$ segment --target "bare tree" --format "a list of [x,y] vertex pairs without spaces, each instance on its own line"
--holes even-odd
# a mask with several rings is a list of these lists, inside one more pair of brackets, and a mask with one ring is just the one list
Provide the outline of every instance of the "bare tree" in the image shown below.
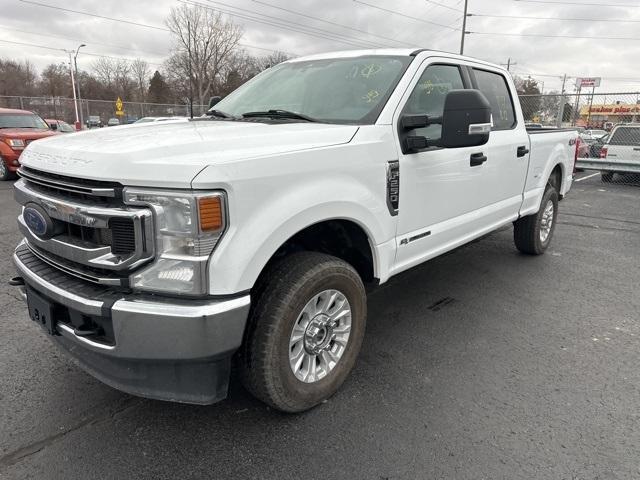
[[115,61],[109,58],[104,57],[100,57],[93,63],[92,68],[98,80],[108,87],[112,87],[114,83],[115,69]]
[[150,74],[149,64],[144,60],[137,58],[131,64],[131,69],[136,85],[138,96],[138,100],[143,102],[146,101],[147,87],[148,81]]
[[166,23],[174,38],[174,45],[172,54],[167,62],[167,70],[172,73],[173,79],[190,98],[201,104],[206,104],[214,86],[217,77],[222,74],[225,66],[243,34],[241,27],[224,20],[221,13],[209,8],[198,5],[190,6],[183,4],[177,7],[173,7]]
[[266,69],[288,60],[291,58],[288,54],[280,51],[276,51],[268,55],[261,57],[259,62],[261,71],[262,70]]
[[55,97],[58,96],[68,96],[71,89],[70,71],[67,64],[62,63],[52,63],[43,70],[41,74],[40,88],[42,92],[49,96]]
[[93,69],[99,81],[105,86],[112,96],[119,96],[123,98],[130,96],[134,88],[134,82],[131,78],[132,68],[126,60],[101,57],[93,63]]

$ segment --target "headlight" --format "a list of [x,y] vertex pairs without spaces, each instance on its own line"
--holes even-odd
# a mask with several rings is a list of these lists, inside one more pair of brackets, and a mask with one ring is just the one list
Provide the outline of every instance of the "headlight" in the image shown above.
[[13,149],[23,149],[25,148],[25,144],[24,140],[20,139],[5,139],[5,143],[6,143]]
[[131,276],[130,281],[132,288],[140,290],[180,294],[201,295],[207,293],[207,264],[209,257],[225,230],[226,226],[226,207],[225,194],[221,192],[200,192],[160,191],[132,188],[125,188],[123,193],[124,203],[131,205],[142,205],[150,207],[154,212],[157,259],[153,264]]

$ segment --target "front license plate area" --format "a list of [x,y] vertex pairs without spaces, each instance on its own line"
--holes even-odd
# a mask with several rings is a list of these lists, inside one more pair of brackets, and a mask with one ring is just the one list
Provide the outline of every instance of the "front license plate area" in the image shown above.
[[58,333],[56,329],[52,303],[40,295],[30,288],[27,288],[27,304],[30,318],[46,330],[49,335],[57,335]]

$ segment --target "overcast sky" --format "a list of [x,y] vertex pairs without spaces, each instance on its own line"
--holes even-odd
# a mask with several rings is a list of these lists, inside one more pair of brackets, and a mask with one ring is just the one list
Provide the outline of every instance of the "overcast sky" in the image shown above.
[[[469,0],[468,31],[474,32],[466,37],[465,54],[498,63],[506,63],[509,56],[516,65],[511,68],[514,73],[525,76],[530,74],[543,83],[545,92],[560,89],[562,75],[604,77],[600,91],[640,91],[640,0]],[[451,51],[459,51],[464,0],[298,0],[195,0],[213,8],[236,14],[227,18],[244,27],[243,45],[251,54],[265,54],[270,49],[301,55],[325,51],[351,49],[361,46],[416,46]],[[65,58],[62,51],[5,43],[1,40],[34,44],[59,49],[71,49],[82,43],[88,44],[79,57],[79,69],[89,69],[96,57],[89,54],[129,58],[141,57],[153,64],[160,64],[170,49],[171,35],[162,29],[171,6],[179,5],[179,0],[34,0],[38,5],[17,0],[0,0],[0,57],[19,60],[28,59],[39,68]],[[155,29],[48,8],[41,5],[50,5],[160,27]],[[573,90],[574,78],[568,80],[568,91]],[[550,38],[527,35],[555,35],[561,38]],[[508,16],[516,18],[497,18],[490,15]],[[565,19],[590,19],[586,21],[571,21]]]

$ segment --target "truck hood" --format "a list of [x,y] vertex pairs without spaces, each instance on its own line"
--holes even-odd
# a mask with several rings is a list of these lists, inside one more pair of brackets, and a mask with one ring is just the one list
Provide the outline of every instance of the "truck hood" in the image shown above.
[[98,180],[116,181],[126,185],[184,188],[189,186],[193,178],[206,166],[239,161],[247,159],[347,143],[352,139],[357,130],[357,126],[310,123],[279,123],[273,124],[237,121],[196,120],[188,122],[163,122],[113,127],[53,137],[36,142],[28,146],[22,154],[21,163],[25,166],[67,176]]

